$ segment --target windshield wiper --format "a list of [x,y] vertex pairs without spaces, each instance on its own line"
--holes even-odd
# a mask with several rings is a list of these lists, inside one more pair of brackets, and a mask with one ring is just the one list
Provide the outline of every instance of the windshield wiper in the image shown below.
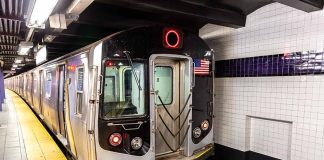
[[134,77],[136,81],[137,87],[138,85],[139,90],[142,90],[142,88],[141,88],[139,80],[136,73],[135,73],[133,64],[129,54],[129,51],[123,51],[123,52],[126,56],[126,57],[129,62],[130,63],[132,72]]

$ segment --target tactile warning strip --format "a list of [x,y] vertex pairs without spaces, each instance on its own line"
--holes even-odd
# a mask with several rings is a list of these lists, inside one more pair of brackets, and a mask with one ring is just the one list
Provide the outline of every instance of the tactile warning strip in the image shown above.
[[6,90],[12,101],[11,106],[15,108],[21,129],[24,141],[27,157],[30,160],[66,160],[66,158],[62,152],[53,139],[26,103],[15,93],[9,90]]

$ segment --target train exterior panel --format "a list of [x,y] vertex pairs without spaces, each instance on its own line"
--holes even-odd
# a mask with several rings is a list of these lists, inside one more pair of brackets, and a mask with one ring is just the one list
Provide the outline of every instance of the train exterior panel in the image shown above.
[[64,56],[41,65],[29,71],[5,80],[5,86],[17,92],[29,103],[32,108],[73,155],[76,159],[153,159],[164,158],[170,155],[180,155],[184,157],[193,157],[199,150],[213,145],[213,80],[213,55],[210,49],[196,34],[173,27],[157,26],[144,26],[113,34],[97,42]]

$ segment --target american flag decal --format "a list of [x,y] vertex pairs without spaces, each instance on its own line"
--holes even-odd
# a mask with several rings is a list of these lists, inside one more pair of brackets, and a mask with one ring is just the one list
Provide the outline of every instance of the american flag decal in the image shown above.
[[201,59],[194,59],[194,65],[195,63],[194,72],[196,75],[209,75],[209,60]]

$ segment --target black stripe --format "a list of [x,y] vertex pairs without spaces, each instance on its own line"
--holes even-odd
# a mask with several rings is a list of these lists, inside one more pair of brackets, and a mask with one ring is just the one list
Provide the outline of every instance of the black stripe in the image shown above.
[[215,77],[252,77],[275,76],[290,76],[307,75],[324,74],[324,52],[293,52],[291,53],[263,56],[235,59],[216,61],[215,64]]

